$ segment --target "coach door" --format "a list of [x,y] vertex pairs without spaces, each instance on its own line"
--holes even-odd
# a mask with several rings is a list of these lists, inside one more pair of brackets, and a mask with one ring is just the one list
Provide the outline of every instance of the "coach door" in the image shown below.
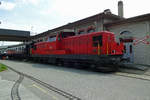
[[128,59],[130,61],[128,62],[133,62],[133,43],[131,42],[126,42],[128,43],[124,43],[124,50],[125,48],[123,58]]

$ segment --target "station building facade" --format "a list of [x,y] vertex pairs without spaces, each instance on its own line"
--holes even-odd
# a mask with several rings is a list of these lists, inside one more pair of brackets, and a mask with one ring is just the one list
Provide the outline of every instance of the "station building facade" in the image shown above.
[[125,52],[124,56],[129,58],[130,60],[130,62],[141,64],[146,64],[150,65],[150,14],[144,14],[146,15],[137,16],[135,17],[122,20],[111,23],[109,23],[105,24],[106,31],[107,30],[113,32],[117,35],[116,36],[117,41],[123,41],[125,45]]

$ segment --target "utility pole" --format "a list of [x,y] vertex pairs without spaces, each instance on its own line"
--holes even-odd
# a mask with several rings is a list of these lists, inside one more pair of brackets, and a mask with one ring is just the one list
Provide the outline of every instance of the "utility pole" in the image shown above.
[[[1,43],[1,46],[5,45],[4,44],[3,40]],[[1,2],[0,0],[0,4],[1,6]],[[1,25],[1,20],[0,23]]]
[[[0,0],[0,4],[1,6],[1,2]],[[0,23],[1,25],[1,20]]]

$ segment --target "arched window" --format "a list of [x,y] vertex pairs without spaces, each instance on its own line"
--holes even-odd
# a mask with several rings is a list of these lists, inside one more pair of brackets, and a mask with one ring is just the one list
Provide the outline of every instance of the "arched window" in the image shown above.
[[119,36],[120,42],[133,42],[134,37],[133,36],[132,32],[127,30],[123,31],[121,31],[120,34],[120,38]]
[[78,34],[84,34],[85,32],[85,30],[84,29],[80,29],[79,31],[78,29]]
[[93,26],[89,26],[87,29],[87,33],[90,33],[95,32],[95,27]]
[[121,30],[120,35],[127,34],[131,34],[131,32],[129,31],[124,30],[126,31],[122,31]]

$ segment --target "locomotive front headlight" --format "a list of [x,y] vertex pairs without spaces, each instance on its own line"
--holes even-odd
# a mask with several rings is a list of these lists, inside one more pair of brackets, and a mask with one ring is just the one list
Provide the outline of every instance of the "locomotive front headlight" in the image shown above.
[[116,50],[112,50],[112,53],[116,53]]

